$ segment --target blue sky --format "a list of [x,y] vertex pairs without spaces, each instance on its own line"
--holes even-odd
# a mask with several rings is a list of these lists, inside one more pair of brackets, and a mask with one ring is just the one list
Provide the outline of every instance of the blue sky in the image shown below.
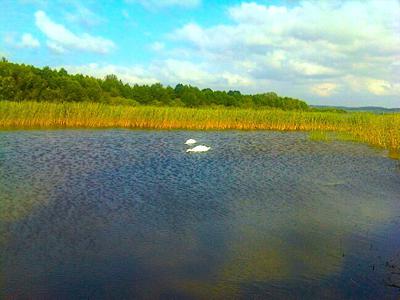
[[327,1],[305,0],[216,1],[206,0],[111,0],[107,1],[51,0],[2,0],[0,15],[0,53],[12,61],[40,66],[63,67],[74,73],[83,73],[99,77],[112,73],[118,75],[123,81],[140,84],[157,82],[173,85],[181,82],[198,86],[224,90],[235,89],[248,93],[275,91],[280,94],[304,99],[310,103],[354,106],[375,105],[390,107],[400,107],[400,2],[396,0],[331,0]]

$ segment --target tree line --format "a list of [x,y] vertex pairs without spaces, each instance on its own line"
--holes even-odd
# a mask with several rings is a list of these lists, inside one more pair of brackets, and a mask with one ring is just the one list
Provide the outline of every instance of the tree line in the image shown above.
[[121,82],[116,75],[108,75],[103,79],[96,78],[80,74],[70,74],[64,69],[39,68],[29,65],[13,63],[2,58],[0,62],[0,100],[17,101],[78,102],[86,101],[114,104],[139,105],[180,106],[191,107],[216,106],[253,108],[267,107],[289,110],[311,110],[305,101],[288,97],[282,97],[273,92],[250,95],[243,94],[239,91],[215,91],[211,89],[201,89],[188,85],[179,84],[174,87],[163,85],[159,83],[148,85],[129,84]]

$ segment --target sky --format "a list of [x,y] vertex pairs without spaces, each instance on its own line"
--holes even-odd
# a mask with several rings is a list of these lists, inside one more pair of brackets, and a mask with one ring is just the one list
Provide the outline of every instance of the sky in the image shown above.
[[0,55],[14,62],[57,68],[63,67],[72,73],[83,73],[101,78],[108,74],[115,74],[122,80],[131,84],[149,84],[157,82],[173,86],[180,83],[219,90],[239,90],[244,93],[257,93],[274,91],[281,95],[304,99],[310,104],[328,105],[400,107],[400,0],[267,0],[251,1],[231,0],[111,0],[105,1],[85,0],[0,0]]

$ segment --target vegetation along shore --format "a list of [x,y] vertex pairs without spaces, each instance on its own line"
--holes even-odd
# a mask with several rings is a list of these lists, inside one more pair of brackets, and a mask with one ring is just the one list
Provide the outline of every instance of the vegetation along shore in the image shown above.
[[274,130],[332,131],[339,133],[337,137],[367,143],[391,150],[400,150],[400,114],[390,114],[378,115],[370,113],[342,113],[322,112],[286,111],[275,109],[264,109],[260,110],[248,109],[166,107],[113,105],[97,103],[76,103],[18,102],[0,101],[0,128],[110,128],[114,127],[125,128],[174,129],[191,129],[208,130],[215,129],[219,130],[230,129],[251,130],[255,129]]
[[[361,112],[346,112],[342,110],[311,108],[304,101],[286,97],[281,97],[274,93],[269,93],[254,95],[243,95],[237,91],[222,92],[182,85],[178,85],[174,88],[157,84],[140,86],[124,84],[113,75],[101,79],[80,75],[70,75],[64,70],[41,69],[30,66],[14,64],[4,59],[0,62],[0,128],[6,129],[25,128],[127,128],[217,130],[233,129],[246,130],[296,130],[320,132],[336,132],[336,138],[363,142],[387,149],[394,153],[400,151],[400,113],[376,114]],[[316,134],[312,136],[325,140],[325,135]]]

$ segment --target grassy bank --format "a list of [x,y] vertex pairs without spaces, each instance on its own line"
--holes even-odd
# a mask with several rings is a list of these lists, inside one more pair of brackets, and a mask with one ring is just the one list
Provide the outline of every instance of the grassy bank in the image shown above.
[[279,130],[328,131],[335,131],[341,133],[348,139],[367,143],[394,151],[400,151],[400,114],[377,115],[368,113],[351,113],[343,114],[339,113],[268,110],[238,109],[195,109],[176,107],[116,106],[94,103],[63,103],[59,104],[40,102],[16,102],[0,101],[0,129],[22,128],[109,128],[113,127],[128,128],[177,129],[199,129],[203,130],[214,129],[237,129],[250,130],[254,129]]

